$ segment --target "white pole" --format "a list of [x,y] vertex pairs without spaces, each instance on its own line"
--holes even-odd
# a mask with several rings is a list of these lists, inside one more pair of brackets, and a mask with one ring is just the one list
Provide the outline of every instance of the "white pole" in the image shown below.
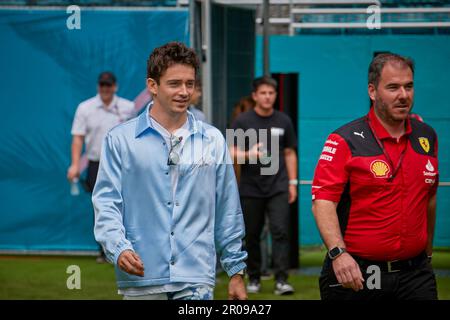
[[211,0],[204,0],[202,3],[202,50],[205,60],[202,65],[202,86],[203,90],[202,103],[203,111],[207,120],[207,122],[212,123],[213,118],[212,109],[212,79],[211,72],[212,74],[211,53]]

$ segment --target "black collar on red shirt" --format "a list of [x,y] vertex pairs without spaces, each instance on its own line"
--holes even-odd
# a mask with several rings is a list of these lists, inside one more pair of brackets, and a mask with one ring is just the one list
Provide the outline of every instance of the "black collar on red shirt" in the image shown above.
[[[388,132],[379,120],[375,114],[374,107],[371,107],[369,112],[367,116],[369,120],[374,131],[374,135],[375,135],[381,140],[388,138],[390,138],[395,139]],[[404,134],[402,136],[411,134],[412,130],[410,121],[409,116],[406,120],[406,129]]]

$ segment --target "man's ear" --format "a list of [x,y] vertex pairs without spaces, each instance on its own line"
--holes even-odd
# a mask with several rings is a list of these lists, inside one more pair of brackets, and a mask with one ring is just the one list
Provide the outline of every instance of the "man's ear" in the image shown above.
[[147,81],[147,88],[152,95],[155,96],[157,95],[158,84],[157,84],[156,80],[152,79],[153,78],[148,78]]
[[371,100],[374,101],[376,100],[376,89],[375,85],[370,83],[368,86],[368,94]]

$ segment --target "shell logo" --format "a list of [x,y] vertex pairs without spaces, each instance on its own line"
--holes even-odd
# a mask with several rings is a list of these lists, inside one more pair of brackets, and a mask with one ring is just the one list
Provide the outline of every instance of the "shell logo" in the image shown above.
[[370,168],[371,172],[373,173],[376,178],[387,178],[390,171],[389,165],[384,161],[382,160],[376,160],[371,163]]

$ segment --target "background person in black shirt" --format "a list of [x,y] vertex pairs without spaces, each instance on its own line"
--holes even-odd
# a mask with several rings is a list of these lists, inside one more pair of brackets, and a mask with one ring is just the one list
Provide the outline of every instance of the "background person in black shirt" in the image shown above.
[[[289,240],[288,235],[289,213],[289,205],[297,199],[297,174],[296,137],[291,120],[287,115],[273,108],[276,99],[277,81],[268,77],[254,79],[252,97],[255,102],[255,108],[238,116],[232,124],[232,129],[254,130],[265,129],[269,132],[267,142],[261,142],[259,135],[255,144],[246,139],[244,148],[240,149],[235,142],[232,152],[233,158],[246,160],[242,166],[239,187],[246,228],[246,234],[245,243],[248,254],[247,272],[249,276],[248,293],[257,293],[260,289],[261,264],[260,236],[264,225],[265,213],[267,213],[272,239],[272,249],[275,279],[275,294],[291,294],[295,291],[292,286],[287,283],[289,258]],[[267,175],[261,174],[261,169],[271,165],[261,158],[269,155],[270,161],[278,161],[278,169],[275,174]],[[266,153],[272,149],[271,142],[272,138],[279,139],[279,150],[273,155]],[[256,164],[250,164],[248,159],[259,159]],[[278,159],[273,159],[278,155]]]

